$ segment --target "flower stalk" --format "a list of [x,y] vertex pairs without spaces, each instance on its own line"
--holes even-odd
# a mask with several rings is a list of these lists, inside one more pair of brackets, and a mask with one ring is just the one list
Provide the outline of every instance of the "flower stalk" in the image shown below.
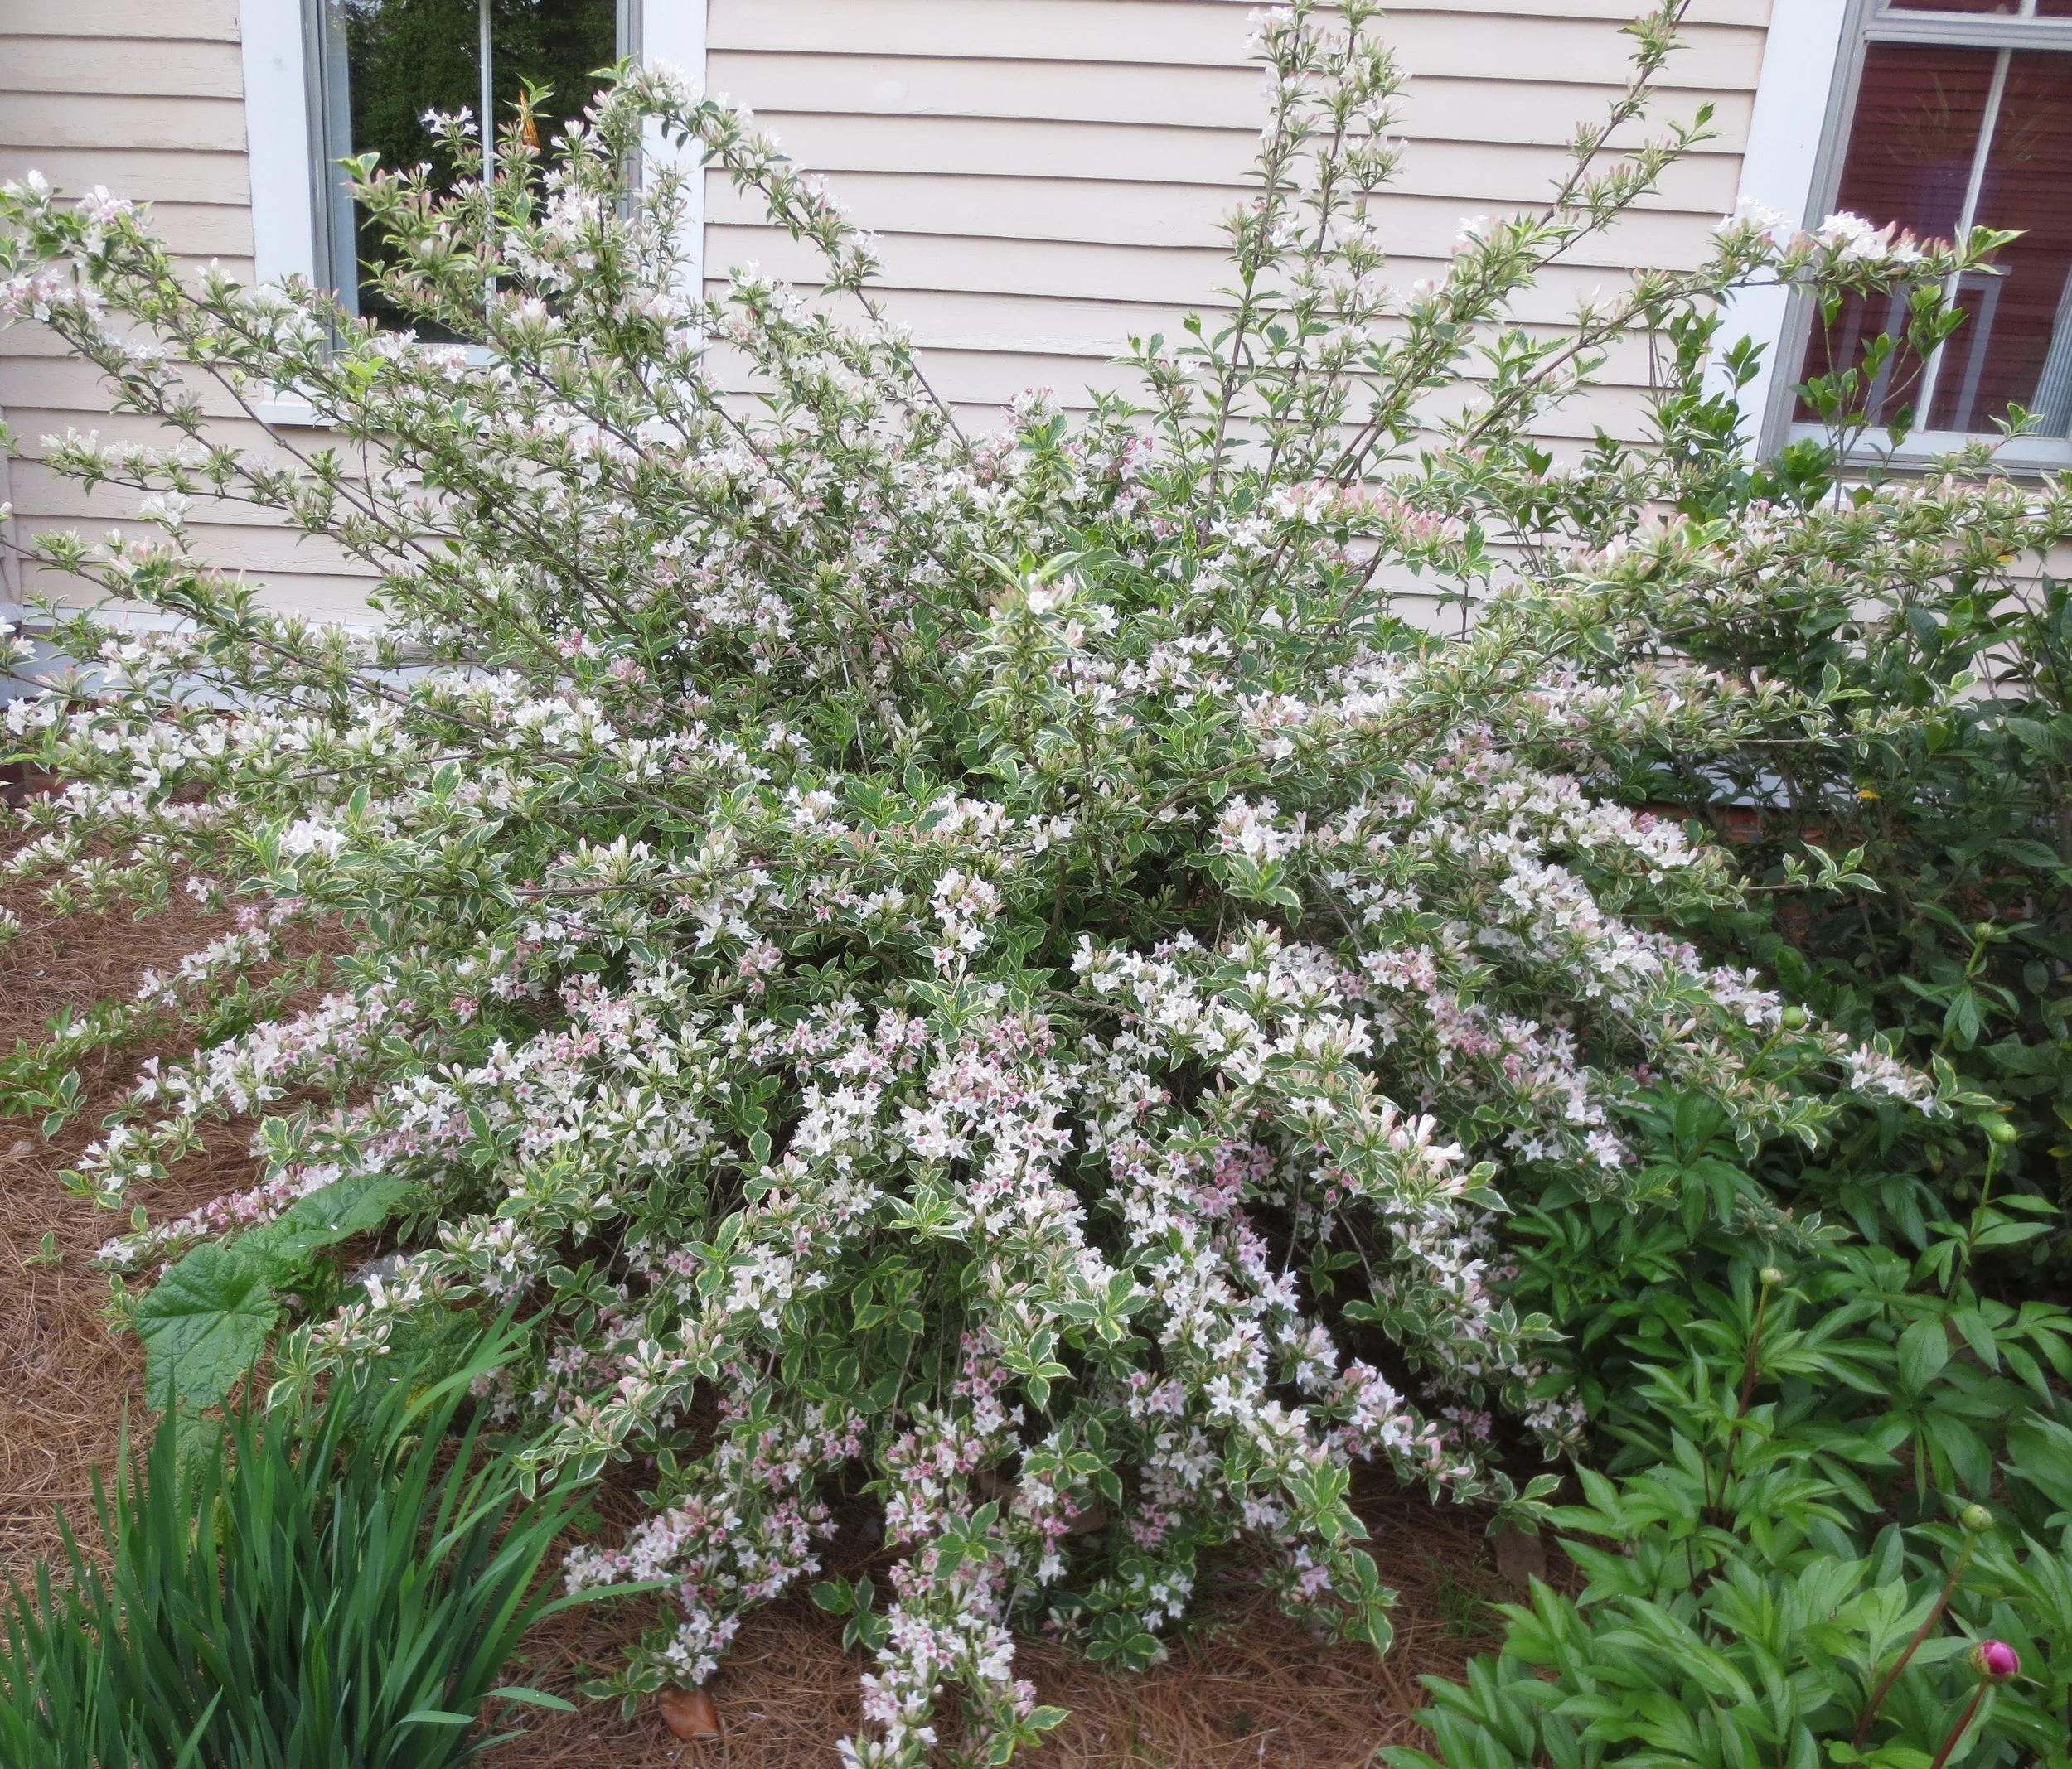
[[1783,1282],[1783,1274],[1777,1268],[1766,1266],[1759,1273],[1759,1292],[1752,1319],[1735,1413],[1726,1423],[1716,1496],[1708,1495],[1707,1510],[1716,1524],[1726,1525],[1724,1512],[1740,1438],[1757,1379],[1760,1356],[1768,1305],[1773,1291]]
[[2020,1671],[2020,1657],[2012,1646],[1997,1640],[1987,1640],[1975,1647],[1968,1657],[1978,1677],[1969,1699],[1958,1720],[1947,1734],[1932,1761],[1929,1769],[1943,1769],[1970,1726],[1989,1689],[2013,1677]]
[[1934,1604],[1889,1670],[1877,1684],[1859,1720],[1852,1743],[1862,1749],[1885,1697],[1941,1619],[1962,1580],[1983,1533],[1993,1525],[1991,1513],[1982,1505],[1968,1506],[1962,1516],[1963,1538],[1960,1549]]

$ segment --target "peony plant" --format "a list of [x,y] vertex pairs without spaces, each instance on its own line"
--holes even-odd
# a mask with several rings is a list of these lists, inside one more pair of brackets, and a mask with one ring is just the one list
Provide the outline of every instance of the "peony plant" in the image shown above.
[[[1636,756],[1865,738],[1895,713],[1692,663],[1675,633],[1809,557],[1837,570],[1906,544],[2033,552],[2072,530],[2063,491],[1962,494],[1731,525],[1676,512],[1677,451],[1624,452],[1611,471],[1556,468],[1530,435],[1607,357],[1697,324],[1737,285],[1782,278],[1836,291],[1945,286],[1995,246],[1731,216],[1696,270],[1642,274],[1553,334],[1517,320],[1516,299],[1645,196],[1706,119],[1614,152],[1673,47],[1678,0],[1635,24],[1635,73],[1541,210],[1465,225],[1443,278],[1396,290],[1369,209],[1393,169],[1397,70],[1359,2],[1263,16],[1269,116],[1221,307],[1134,349],[1143,391],[1078,418],[1032,394],[995,435],[971,434],[873,294],[874,244],[741,114],[656,70],[627,69],[544,153],[513,118],[486,185],[474,120],[438,121],[452,175],[359,164],[358,194],[394,246],[380,274],[387,303],[466,346],[374,330],[317,290],[186,273],[128,203],[22,183],[0,194],[0,301],[102,370],[116,408],[167,426],[163,447],[52,438],[59,471],[135,493],[149,535],[40,538],[41,561],[156,621],[51,608],[52,665],[7,709],[14,751],[56,782],[20,809],[4,874],[60,912],[191,899],[235,919],[223,936],[13,1057],[11,1099],[64,1118],[85,1051],[185,1029],[190,1055],[151,1061],[70,1182],[116,1209],[228,1119],[254,1122],[255,1184],[177,1220],[133,1214],[106,1250],[158,1368],[206,1404],[269,1348],[278,1387],[362,1375],[467,1311],[522,1312],[530,1350],[481,1402],[538,1434],[528,1477],[550,1484],[626,1463],[646,1507],[630,1534],[570,1556],[571,1584],[666,1579],[672,1610],[609,1684],[622,1695],[711,1676],[746,1610],[816,1578],[841,1499],[863,1497],[898,1555],[883,1611],[868,1585],[817,1585],[873,1654],[855,1765],[1003,1760],[1058,1719],[1014,1674],[1014,1630],[1049,1625],[1118,1666],[1151,1660],[1213,1549],[1243,1543],[1290,1607],[1385,1650],[1391,1594],[1347,1497],[1357,1463],[1515,1511],[1550,1488],[1510,1476],[1521,1443],[1559,1454],[1584,1422],[1549,1353],[1555,1327],[1507,1299],[1506,1196],[1647,1201],[1644,1111],[1663,1084],[1711,1100],[1743,1143],[1818,1139],[1862,1101],[1948,1110],[1949,1089],[1702,956],[1679,927],[1736,901],[1724,854],[1610,790]],[[192,520],[221,501],[259,507],[363,564],[384,626],[370,635],[288,616],[201,554]],[[690,182],[709,167],[752,192],[818,266],[807,283],[738,268],[713,292],[692,281]],[[286,389],[326,427],[246,445],[219,427]],[[1443,640],[1406,617],[1405,589],[1473,600],[1476,621]],[[341,1285],[327,1249],[379,1228],[399,1256]],[[1751,1195],[1734,1207],[1781,1244],[1817,1230]]]

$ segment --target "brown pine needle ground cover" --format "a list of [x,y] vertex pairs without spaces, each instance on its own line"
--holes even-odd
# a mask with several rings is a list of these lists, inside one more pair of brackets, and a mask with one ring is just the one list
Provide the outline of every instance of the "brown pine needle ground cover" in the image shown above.
[[[1487,1603],[1508,1595],[1477,1517],[1394,1488],[1383,1478],[1372,1481],[1361,1504],[1384,1575],[1402,1591],[1392,1654],[1322,1641],[1282,1614],[1235,1564],[1214,1569],[1167,1663],[1138,1678],[1116,1678],[1044,1640],[1025,1641],[1021,1662],[1044,1700],[1072,1710],[1031,1769],[1235,1769],[1257,1763],[1299,1769],[1353,1769],[1382,1745],[1416,1740],[1420,1672],[1458,1674],[1465,1657],[1491,1642]],[[99,1060],[85,1075],[92,1104],[49,1145],[34,1120],[0,1119],[0,1573],[23,1580],[58,1546],[60,1511],[90,1541],[93,1472],[113,1468],[126,1411],[138,1434],[149,1422],[141,1400],[141,1349],[133,1337],[108,1331],[108,1278],[90,1262],[119,1221],[56,1183],[146,1052],[128,1051]],[[613,1704],[583,1704],[575,1713],[506,1713],[527,1735],[493,1752],[495,1769],[819,1768],[834,1762],[833,1741],[859,1727],[860,1655],[842,1653],[840,1625],[801,1597],[751,1615],[711,1688],[726,1732],[719,1744],[684,1743],[668,1732],[649,1703],[628,1722]],[[0,953],[0,1049],[36,1035],[61,1008],[132,991],[143,969],[171,964],[228,926],[182,906],[140,923],[119,914],[52,923],[27,894],[15,902],[26,932]],[[570,1612],[540,1632],[516,1675],[569,1694],[654,1615],[648,1602]],[[251,1180],[248,1125],[230,1125],[141,1201],[157,1216],[181,1212]],[[636,1515],[608,1493],[600,1503],[607,1533]],[[869,1561],[836,1545],[833,1569],[854,1573]]]
[[[1029,1760],[1032,1769],[1228,1769],[1262,1763],[1291,1769],[1358,1769],[1380,1745],[1428,1742],[1411,1717],[1424,1703],[1419,1673],[1459,1675],[1467,1656],[1493,1644],[1487,1603],[1511,1595],[1497,1574],[1478,1517],[1433,1508],[1416,1493],[1384,1489],[1376,1482],[1358,1507],[1374,1535],[1377,1563],[1400,1592],[1395,1648],[1384,1660],[1368,1647],[1332,1644],[1306,1631],[1233,1567],[1210,1577],[1166,1663],[1139,1677],[1116,1677],[1044,1640],[1024,1640],[1017,1667],[1036,1683],[1040,1700],[1069,1709],[1072,1716]],[[615,1704],[585,1704],[574,1713],[524,1718],[530,1736],[491,1755],[496,1769],[818,1769],[834,1762],[830,1742],[860,1725],[859,1655],[842,1654],[840,1624],[801,1597],[752,1614],[710,1685],[725,1733],[718,1745],[678,1742],[647,1707],[625,1723]],[[532,1684],[572,1694],[590,1665],[609,1660],[632,1615],[577,1610],[545,1629],[522,1675]],[[850,1573],[837,1544],[832,1569]]]
[[[92,1104],[47,1144],[36,1119],[0,1118],[0,1569],[21,1578],[60,1544],[56,1515],[61,1508],[82,1538],[90,1535],[92,1471],[114,1467],[125,1408],[139,1431],[148,1423],[141,1403],[142,1347],[132,1335],[110,1336],[104,1313],[109,1296],[108,1276],[91,1264],[97,1249],[123,1226],[122,1219],[64,1191],[55,1177],[96,1134],[107,1104],[132,1081],[143,1052],[117,1052],[90,1064],[83,1076]],[[23,935],[0,951],[0,1049],[11,1049],[17,1037],[36,1038],[60,1008],[133,991],[143,969],[167,965],[225,930],[228,919],[201,916],[184,905],[141,924],[123,915],[74,917],[56,925],[30,892],[8,899],[24,922]],[[153,1214],[179,1213],[246,1181],[249,1129],[223,1128],[209,1136],[207,1151],[185,1162],[170,1181],[138,1197]]]

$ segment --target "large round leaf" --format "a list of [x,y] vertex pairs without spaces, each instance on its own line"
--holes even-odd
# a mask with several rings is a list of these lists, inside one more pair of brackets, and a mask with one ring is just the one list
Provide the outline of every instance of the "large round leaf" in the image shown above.
[[170,1269],[137,1309],[137,1327],[147,1348],[147,1392],[152,1405],[165,1410],[177,1400],[191,1407],[219,1403],[262,1352],[278,1310],[263,1263],[220,1245],[206,1242],[196,1247]]

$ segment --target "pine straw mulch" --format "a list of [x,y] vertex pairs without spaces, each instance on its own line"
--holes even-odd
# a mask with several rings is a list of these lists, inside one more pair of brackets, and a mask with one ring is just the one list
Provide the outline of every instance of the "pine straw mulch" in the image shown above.
[[[65,1191],[56,1178],[99,1133],[100,1117],[134,1078],[143,1052],[104,1054],[83,1072],[90,1104],[47,1145],[35,1119],[0,1119],[0,1570],[20,1578],[59,1547],[59,1512],[83,1539],[91,1539],[93,1471],[114,1471],[126,1413],[139,1433],[149,1423],[141,1404],[142,1348],[133,1336],[108,1331],[109,1277],[90,1263],[99,1245],[124,1226],[121,1218]],[[182,905],[140,924],[121,912],[53,921],[30,892],[4,898],[21,916],[26,931],[0,952],[0,1050],[40,1035],[48,1017],[66,1006],[132,993],[143,969],[167,965],[225,930],[230,922]],[[180,1214],[223,1192],[250,1184],[249,1126],[212,1128],[205,1150],[183,1162],[170,1179],[138,1194],[154,1216]]]
[[[1116,1678],[1042,1639],[1024,1642],[1018,1661],[1044,1699],[1072,1713],[1031,1761],[1033,1769],[1228,1769],[1265,1762],[1294,1769],[1353,1769],[1383,1744],[1418,1742],[1419,1673],[1459,1674],[1465,1657],[1491,1643],[1489,1602],[1509,1595],[1477,1519],[1374,1481],[1359,1501],[1385,1577],[1402,1591],[1393,1652],[1324,1642],[1283,1615],[1236,1564],[1214,1568],[1167,1662],[1138,1679]],[[101,1059],[85,1075],[92,1104],[50,1145],[32,1120],[0,1119],[0,1573],[22,1579],[58,1547],[60,1513],[90,1542],[93,1472],[114,1468],[125,1415],[142,1431],[141,1354],[134,1337],[108,1331],[108,1280],[90,1259],[120,1222],[56,1183],[146,1054],[132,1051]],[[858,1728],[859,1655],[841,1652],[839,1625],[801,1596],[751,1615],[712,1687],[725,1732],[718,1745],[678,1742],[647,1704],[628,1722],[614,1705],[584,1704],[573,1714],[505,1710],[527,1735],[493,1752],[495,1769],[802,1768],[833,1763],[832,1742]],[[143,969],[167,966],[228,926],[182,905],[140,923],[119,914],[53,922],[26,892],[15,903],[27,931],[0,952],[0,1049],[37,1033],[62,1007],[132,991]],[[541,1630],[515,1675],[565,1693],[616,1658],[618,1645],[653,1617],[651,1607],[573,1610]],[[251,1183],[249,1124],[215,1129],[205,1149],[138,1200],[159,1218]]]
[[[1494,1644],[1488,1603],[1513,1595],[1497,1573],[1479,1520],[1375,1481],[1358,1500],[1384,1576],[1400,1590],[1395,1646],[1385,1660],[1365,1646],[1329,1643],[1292,1620],[1236,1565],[1213,1571],[1166,1662],[1138,1678],[1115,1676],[1043,1639],[1019,1643],[1017,1671],[1035,1682],[1040,1700],[1069,1709],[1070,1717],[1029,1760],[1034,1769],[1237,1769],[1262,1763],[1295,1769],[1358,1769],[1382,1745],[1431,1742],[1412,1718],[1425,1700],[1416,1677],[1427,1671],[1459,1677],[1465,1658]],[[840,1625],[801,1596],[752,1614],[709,1685],[724,1732],[719,1744],[681,1743],[646,1707],[626,1722],[614,1704],[583,1704],[574,1713],[525,1718],[528,1737],[489,1756],[498,1769],[794,1769],[832,1763],[829,1743],[860,1725],[859,1655],[841,1652]],[[569,1695],[641,1618],[627,1609],[613,1613],[575,1610],[547,1626],[514,1677]]]

